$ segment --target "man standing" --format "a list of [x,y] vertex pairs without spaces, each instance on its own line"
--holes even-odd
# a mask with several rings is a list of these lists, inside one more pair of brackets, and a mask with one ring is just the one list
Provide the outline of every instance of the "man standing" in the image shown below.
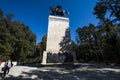
[[11,60],[10,58],[7,62],[8,70],[8,74],[10,69],[13,65]]
[[11,59],[9,59],[9,60],[5,62],[4,69],[4,76],[6,76],[6,72],[8,74],[10,69],[12,66],[13,65]]

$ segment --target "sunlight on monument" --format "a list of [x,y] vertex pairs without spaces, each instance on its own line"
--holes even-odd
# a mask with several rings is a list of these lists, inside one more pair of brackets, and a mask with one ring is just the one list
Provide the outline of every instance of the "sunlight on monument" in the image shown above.
[[62,7],[60,6],[55,7],[57,8],[51,7],[50,8],[52,12],[50,16],[49,14],[48,23],[48,29],[47,40],[46,51],[43,52],[43,57],[42,64],[53,63],[59,63],[57,64],[61,63],[59,64],[64,63],[73,63],[75,59],[75,54],[72,50],[71,44],[70,33],[69,22],[69,18],[64,17],[66,13],[67,14],[69,12],[62,10]]

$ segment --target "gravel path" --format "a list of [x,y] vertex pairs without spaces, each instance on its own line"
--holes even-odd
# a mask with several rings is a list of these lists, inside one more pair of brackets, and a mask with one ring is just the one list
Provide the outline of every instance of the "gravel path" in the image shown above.
[[[85,64],[78,64],[80,65],[76,65],[72,66],[71,65],[61,66],[50,66],[52,67],[48,66],[44,67],[23,66],[16,66],[12,67],[9,73],[10,74],[7,74],[5,78],[0,78],[3,80],[120,80],[120,68],[118,67],[113,67],[101,65],[97,65]],[[1,71],[0,73],[2,73]]]

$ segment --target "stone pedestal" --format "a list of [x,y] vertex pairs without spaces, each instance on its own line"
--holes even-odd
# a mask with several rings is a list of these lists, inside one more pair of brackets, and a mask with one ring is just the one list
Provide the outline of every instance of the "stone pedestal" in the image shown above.
[[43,57],[42,64],[51,63],[64,63],[67,58],[71,58],[72,60],[70,61],[69,59],[69,62],[73,62],[73,55],[71,50],[71,46],[69,45],[71,45],[70,34],[69,23],[69,19],[64,17],[53,16],[49,16],[48,28],[47,39],[46,51],[43,52]]

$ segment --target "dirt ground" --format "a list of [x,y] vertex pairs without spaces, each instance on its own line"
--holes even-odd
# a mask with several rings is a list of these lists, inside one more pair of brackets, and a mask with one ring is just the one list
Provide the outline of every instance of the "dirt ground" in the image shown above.
[[73,65],[57,66],[37,66],[37,67],[32,65],[31,67],[30,65],[24,66],[16,66],[12,67],[10,71],[6,76],[7,77],[2,78],[2,72],[0,72],[0,79],[5,80],[120,80],[120,67],[114,66],[110,66],[95,64],[80,63],[80,64]]

